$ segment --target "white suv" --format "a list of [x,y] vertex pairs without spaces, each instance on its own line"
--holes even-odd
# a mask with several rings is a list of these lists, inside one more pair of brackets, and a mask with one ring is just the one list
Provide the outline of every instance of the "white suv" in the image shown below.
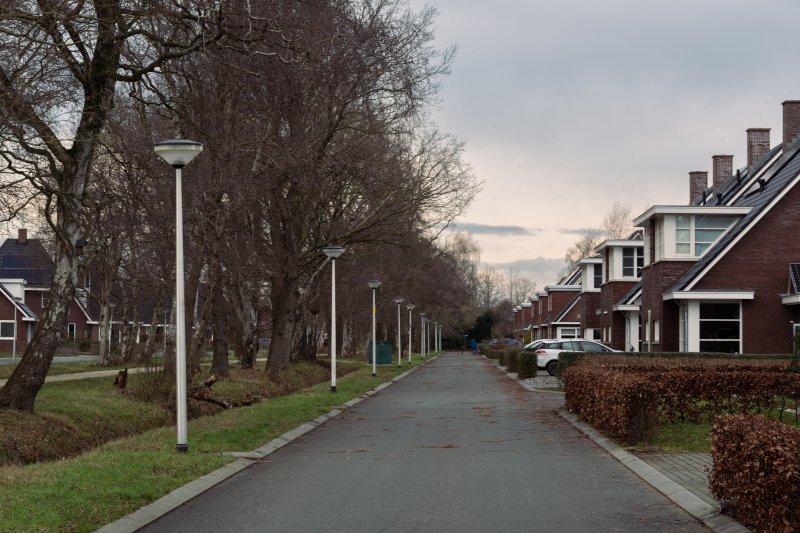
[[558,368],[558,355],[564,351],[579,352],[602,353],[613,353],[617,351],[595,341],[583,339],[562,339],[556,340],[544,341],[536,350],[538,367],[546,369],[551,376],[556,376]]

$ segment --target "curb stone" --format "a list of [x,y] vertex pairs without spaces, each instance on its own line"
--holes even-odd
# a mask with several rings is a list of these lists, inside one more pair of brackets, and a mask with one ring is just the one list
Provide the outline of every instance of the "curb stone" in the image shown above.
[[374,395],[435,359],[438,354],[425,359],[418,365],[386,382],[379,384],[374,388],[336,408],[283,434],[258,448],[249,452],[223,452],[224,455],[229,455],[237,459],[224,466],[175,489],[159,499],[98,529],[95,533],[132,533],[153,522],[239,472],[271,454],[331,419],[342,414],[347,409]]

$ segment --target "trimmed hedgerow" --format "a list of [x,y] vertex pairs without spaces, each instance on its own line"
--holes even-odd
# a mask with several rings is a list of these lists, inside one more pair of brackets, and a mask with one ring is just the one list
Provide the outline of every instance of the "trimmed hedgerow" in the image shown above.
[[800,531],[800,456],[800,430],[763,416],[730,415],[717,417],[711,433],[713,466],[709,479],[709,488],[715,497],[728,503],[738,521],[757,532],[788,531]]
[[517,371],[519,379],[526,379],[536,377],[537,371],[537,357],[534,351],[520,351],[516,354],[517,364]]
[[517,354],[519,351],[519,346],[509,346],[504,349],[504,359],[505,363],[504,366],[506,366],[509,372],[517,372],[518,365],[517,364]]
[[501,349],[495,349],[491,348],[487,350],[486,357],[490,359],[496,360],[500,361],[501,355],[505,352]]
[[667,360],[641,359],[622,362],[618,359],[602,364],[591,358],[585,358],[582,363],[564,370],[563,378],[565,383],[567,407],[583,417],[600,431],[617,440],[628,443],[644,440],[655,428],[659,422],[709,420],[712,416],[725,413],[747,413],[777,410],[782,413],[787,406],[797,409],[800,393],[800,374],[787,371],[788,361],[705,361],[678,359]]

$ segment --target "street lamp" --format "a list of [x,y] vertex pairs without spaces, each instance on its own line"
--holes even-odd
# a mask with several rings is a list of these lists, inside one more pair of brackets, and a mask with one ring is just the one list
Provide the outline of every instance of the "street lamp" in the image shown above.
[[421,356],[424,360],[425,354],[425,319],[426,313],[422,312],[420,314],[421,325],[420,332],[420,348]]
[[398,319],[397,326],[397,336],[398,358],[398,368],[402,367],[402,359],[401,336],[401,311],[400,306],[405,300],[401,297],[397,297],[393,300],[397,305],[397,315]]
[[372,376],[376,377],[376,289],[381,286],[381,282],[377,280],[373,280],[366,283],[372,290],[372,359],[373,365]]
[[432,330],[433,338],[433,351],[434,353],[438,353],[438,322],[433,322],[433,332]]
[[176,385],[177,411],[176,415],[177,435],[177,452],[188,452],[187,423],[187,388],[186,365],[185,334],[183,232],[182,209],[182,168],[197,156],[203,149],[203,144],[192,141],[180,139],[159,142],[154,146],[154,151],[175,169],[176,179],[176,353]]
[[408,355],[408,361],[410,365],[412,361],[412,354],[411,356],[412,348],[412,311],[415,307],[415,305],[410,303],[406,305],[406,309],[409,311],[408,330],[408,345],[407,349]]
[[340,246],[332,245],[325,247],[322,251],[331,261],[331,277],[332,281],[331,296],[331,332],[330,336],[331,340],[331,392],[336,392],[336,302],[335,279],[335,260],[345,252],[345,248]]

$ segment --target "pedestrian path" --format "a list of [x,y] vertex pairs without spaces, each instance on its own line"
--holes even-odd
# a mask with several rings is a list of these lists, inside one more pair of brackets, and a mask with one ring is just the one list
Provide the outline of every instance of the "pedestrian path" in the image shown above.
[[713,464],[711,455],[707,453],[673,453],[651,454],[636,454],[639,458],[691,492],[718,510],[720,509],[720,504],[710,493],[708,482],[708,475]]
[[[711,495],[708,484],[708,474],[711,470],[713,463],[711,455],[707,453],[676,454],[646,454],[634,455],[620,447],[583,422],[575,415],[562,408],[559,414],[647,482],[714,531],[722,533],[745,533],[749,530],[730,517],[721,514],[720,502]],[[515,373],[506,374],[528,390],[563,395],[563,392],[552,392],[553,384],[544,380],[519,380]],[[504,367],[499,368],[505,371]]]

